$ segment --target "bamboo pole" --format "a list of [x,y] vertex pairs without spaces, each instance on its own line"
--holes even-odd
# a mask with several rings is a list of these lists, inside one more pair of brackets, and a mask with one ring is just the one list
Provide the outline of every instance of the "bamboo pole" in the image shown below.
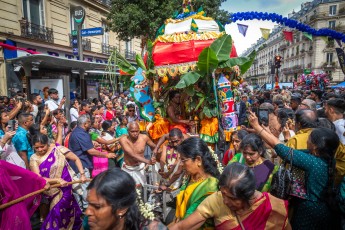
[[[9,202],[4,204],[0,205],[0,210],[2,210],[8,207],[23,201],[24,200],[30,197],[41,193],[47,190],[47,189],[42,188],[44,189],[41,189],[23,196]],[[76,184],[78,183],[82,183],[82,181],[80,180],[76,181],[68,182],[66,186]],[[56,188],[61,187],[61,184],[57,184],[50,186],[50,188]],[[87,182],[91,181],[91,179],[87,179]]]

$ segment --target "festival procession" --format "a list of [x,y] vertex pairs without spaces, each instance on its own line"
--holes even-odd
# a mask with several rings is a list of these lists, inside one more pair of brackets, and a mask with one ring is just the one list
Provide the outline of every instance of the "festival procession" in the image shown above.
[[180,230],[200,229],[235,230],[294,229],[308,230],[345,229],[345,0],[282,1],[168,0],[128,1],[118,0],[72,1],[23,0],[19,1],[1,1],[0,50],[0,230],[60,229],[109,230],[163,229]]

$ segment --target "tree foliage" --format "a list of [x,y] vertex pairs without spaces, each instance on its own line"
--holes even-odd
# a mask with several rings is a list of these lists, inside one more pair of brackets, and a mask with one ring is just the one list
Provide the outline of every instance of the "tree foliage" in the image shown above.
[[[110,30],[116,32],[120,40],[128,41],[133,38],[142,38],[154,40],[156,31],[163,24],[165,20],[172,17],[175,11],[182,12],[182,0],[112,0],[110,12],[108,18],[110,22]],[[224,24],[229,19],[229,13],[223,10],[220,10],[221,3],[226,1],[224,0],[195,0],[192,2],[194,11],[197,11],[200,6],[202,6],[207,15],[214,18]]]

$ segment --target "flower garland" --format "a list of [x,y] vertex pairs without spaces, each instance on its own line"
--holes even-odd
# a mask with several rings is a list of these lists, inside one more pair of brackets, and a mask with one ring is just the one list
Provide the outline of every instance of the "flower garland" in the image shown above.
[[212,157],[215,161],[217,164],[217,168],[220,174],[222,174],[222,173],[224,169],[221,163],[219,162],[218,157],[215,153],[213,149],[209,146],[208,146],[210,153]]
[[153,210],[153,205],[146,203],[144,204],[141,198],[141,193],[140,189],[136,189],[137,197],[137,203],[139,207],[139,209],[144,218],[148,220],[153,221],[155,218],[155,216],[152,210]]

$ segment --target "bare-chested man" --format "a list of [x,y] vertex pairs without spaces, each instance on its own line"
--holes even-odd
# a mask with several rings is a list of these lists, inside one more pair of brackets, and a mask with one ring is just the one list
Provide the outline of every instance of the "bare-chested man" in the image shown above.
[[140,133],[139,124],[134,121],[129,123],[128,124],[128,136],[125,136],[120,139],[120,144],[124,152],[124,162],[122,166],[122,170],[123,170],[130,174],[135,180],[137,185],[144,185],[146,180],[144,173],[145,165],[148,164],[152,165],[156,163],[155,155],[150,159],[152,160],[148,160],[144,157],[144,153],[146,145],[150,146],[153,150],[155,147],[155,145],[148,136]]
[[170,123],[171,122],[169,130],[173,128],[179,128],[183,133],[187,133],[187,129],[195,123],[193,122],[188,120],[182,119],[181,97],[180,93],[178,91],[174,90],[169,93],[169,104],[167,108],[167,114],[169,118]]

